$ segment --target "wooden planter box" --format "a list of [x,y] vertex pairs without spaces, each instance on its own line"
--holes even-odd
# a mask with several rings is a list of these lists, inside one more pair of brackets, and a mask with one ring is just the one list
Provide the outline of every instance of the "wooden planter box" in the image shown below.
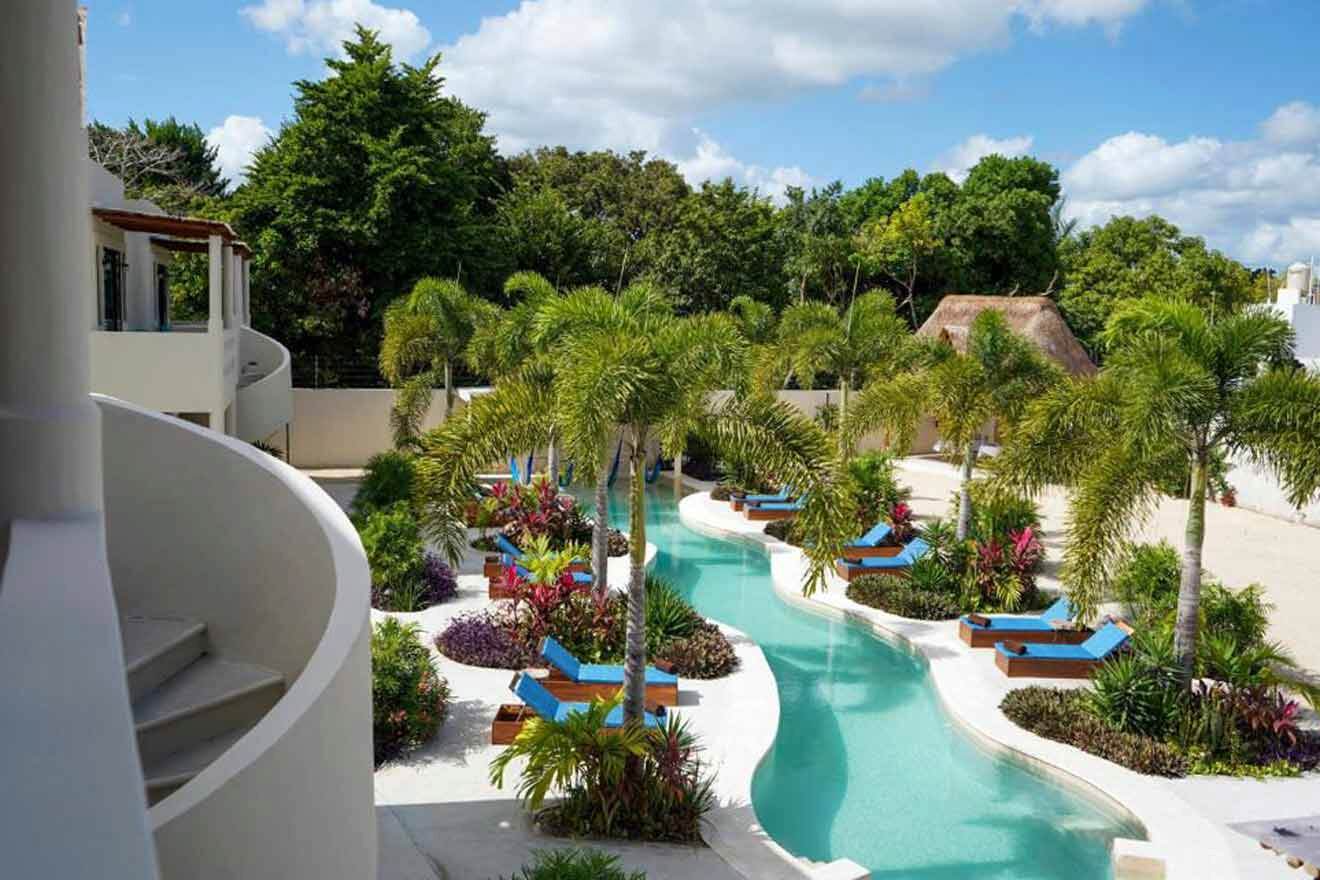
[[988,628],[976,628],[969,626],[965,619],[959,619],[959,635],[962,641],[973,648],[992,648],[997,641],[1015,641],[1026,643],[1079,645],[1095,633],[1090,628],[1038,630],[1015,630],[1009,622]]
[[483,576],[489,579],[495,579],[501,577],[503,573],[503,566],[499,555],[486,555],[483,564]]
[[491,736],[491,744],[496,745],[510,745],[521,730],[527,720],[537,716],[535,712],[527,706],[520,704],[504,704],[499,707],[492,723]]
[[[549,677],[541,680],[542,684],[553,694],[562,701],[577,702],[589,702],[595,698],[609,699],[615,696],[622,688],[621,684],[589,683],[575,682],[567,678],[559,670],[551,668]],[[645,695],[646,704],[661,706],[678,706],[678,684],[669,685],[647,685]]]
[[732,510],[737,511],[742,511],[745,507],[745,497],[743,496],[735,495],[730,497],[729,502]]
[[515,598],[515,591],[507,586],[502,576],[490,579],[488,583],[488,598],[492,600],[503,599],[511,599]]

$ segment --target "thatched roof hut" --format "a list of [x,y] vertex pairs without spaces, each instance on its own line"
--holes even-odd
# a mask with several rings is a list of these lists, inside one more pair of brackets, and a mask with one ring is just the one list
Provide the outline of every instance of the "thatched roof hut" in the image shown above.
[[949,295],[942,300],[936,310],[917,332],[921,336],[938,337],[944,335],[958,351],[965,351],[970,327],[974,319],[985,309],[995,309],[1003,315],[1011,329],[1033,342],[1047,355],[1074,375],[1093,375],[1097,370],[1087,353],[1070,330],[1054,302],[1046,297],[1023,297],[964,295]]

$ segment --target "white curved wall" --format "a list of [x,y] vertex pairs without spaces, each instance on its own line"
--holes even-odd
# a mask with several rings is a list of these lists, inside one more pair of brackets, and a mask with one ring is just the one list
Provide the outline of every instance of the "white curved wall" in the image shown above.
[[239,348],[239,374],[255,362],[255,370],[266,375],[247,387],[237,389],[237,437],[248,442],[263,440],[293,421],[293,404],[290,353],[281,343],[248,327],[240,327]]
[[369,598],[369,573],[356,533],[333,501],[304,476],[245,443],[117,401],[102,398],[107,537],[111,571],[121,612],[185,616],[206,622],[214,652],[267,666],[284,673],[289,690],[251,731],[196,778],[150,810],[163,877],[193,880],[270,877],[285,880],[359,880],[376,876],[376,836],[372,784]]

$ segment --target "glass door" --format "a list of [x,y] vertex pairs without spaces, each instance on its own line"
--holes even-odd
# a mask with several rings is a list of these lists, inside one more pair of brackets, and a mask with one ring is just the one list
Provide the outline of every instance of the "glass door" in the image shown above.
[[122,252],[109,248],[103,248],[102,265],[103,272],[102,285],[102,306],[101,325],[103,329],[114,331],[123,330],[125,309],[124,297],[126,264]]

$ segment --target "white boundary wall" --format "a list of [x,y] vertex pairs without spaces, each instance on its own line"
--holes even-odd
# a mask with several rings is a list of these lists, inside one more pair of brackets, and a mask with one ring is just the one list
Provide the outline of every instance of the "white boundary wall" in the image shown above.
[[[394,393],[391,389],[319,389],[293,388],[293,421],[291,429],[292,463],[297,467],[310,469],[361,468],[373,454],[393,448],[389,419]],[[787,390],[779,392],[780,398],[791,403],[808,416],[814,416],[818,409],[827,402],[837,404],[839,394],[832,390]],[[424,426],[428,430],[443,422],[445,404],[443,390],[436,390]],[[932,451],[936,435],[933,424],[928,422],[922,426],[911,452],[923,453]],[[877,438],[871,438],[860,445],[865,449],[880,445]],[[463,407],[461,399],[456,405],[456,413]],[[719,399],[732,393],[719,391]]]

